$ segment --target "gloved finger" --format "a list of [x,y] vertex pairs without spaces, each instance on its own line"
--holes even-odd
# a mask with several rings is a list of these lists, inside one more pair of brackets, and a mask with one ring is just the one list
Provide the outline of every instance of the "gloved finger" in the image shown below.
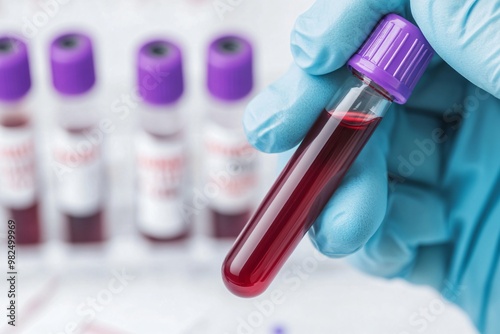
[[[500,100],[470,84],[466,95],[470,103],[465,106],[461,121],[457,126],[448,157],[448,166],[443,178],[445,186],[450,195],[450,201],[454,206],[450,214],[450,221],[460,226],[462,232],[456,250],[455,266],[451,268],[452,276],[460,278],[472,263],[472,249],[481,244],[478,240],[500,196],[500,156],[498,152],[498,146],[490,144],[500,141],[500,135],[496,125],[500,123]],[[465,220],[469,224],[462,224]],[[480,173],[481,178],[477,178]]]
[[455,107],[463,104],[463,101],[468,83],[466,79],[444,62],[441,62],[425,72],[417,84],[411,96],[405,105],[406,108],[417,109],[419,113],[426,114],[432,114],[440,118],[446,123],[453,123],[449,116]]
[[498,284],[498,277],[500,277],[500,242],[497,246],[495,253],[497,254],[497,262],[492,265],[490,275],[491,278],[490,285],[486,291],[488,298],[487,303],[484,307],[483,312],[483,317],[482,322],[483,326],[481,331],[485,333],[493,333],[500,328],[500,317],[498,317],[498,311],[500,308],[500,284]]
[[314,245],[321,252],[330,257],[339,257],[353,253],[363,246],[379,227],[385,215],[387,204],[387,193],[388,187],[386,157],[389,146],[389,139],[394,117],[389,114],[382,121],[379,126],[346,175],[341,184],[327,204],[311,229],[309,234]]
[[500,100],[470,84],[467,94],[463,118],[456,130],[448,158],[448,167],[444,176],[445,189],[449,195],[450,207],[449,221],[453,229],[457,231],[453,258],[450,265],[450,278],[455,286],[466,286],[458,295],[455,302],[467,312],[481,331],[486,333],[488,328],[492,329],[495,324],[488,312],[493,309],[498,312],[497,303],[499,295],[498,267],[500,263],[500,207],[498,203],[500,196],[500,157],[496,143],[500,141],[500,134],[497,126],[500,122]]
[[408,103],[403,106],[398,106],[394,111],[397,118],[395,127],[392,135],[390,153],[387,158],[389,174],[391,178],[390,186],[411,181],[432,186],[440,183],[446,163],[445,155],[452,140],[451,133],[461,117],[455,112],[462,110],[466,87],[469,83],[459,74],[447,65],[443,63],[424,74]]
[[426,0],[412,0],[411,7],[413,16],[422,31],[437,53],[451,66],[475,85],[500,98],[500,2],[487,0],[448,0],[444,1]]
[[445,165],[444,156],[446,142],[450,139],[446,132],[441,115],[429,113],[423,113],[419,110],[408,109],[403,107],[398,107],[393,110],[396,125],[391,136],[390,146],[390,153],[387,158],[388,169],[390,178],[390,187],[392,188],[400,184],[415,182],[432,186],[440,183],[442,169]]
[[[476,240],[471,240],[474,246],[469,250],[470,254],[462,275],[457,282],[460,285],[479,287],[474,292],[470,291],[466,291],[457,297],[457,301],[459,305],[463,305],[466,311],[478,326],[481,332],[487,333],[484,329],[488,320],[486,312],[489,307],[497,310],[496,305],[499,294],[494,295],[492,290],[497,289],[496,285],[500,285],[495,272],[500,265],[500,224],[498,224],[500,217],[500,206],[495,205],[489,213],[489,217],[485,217],[484,221],[476,223],[477,232],[471,237]],[[500,191],[497,191],[495,195],[498,196]],[[498,181],[496,186],[499,187]]]
[[322,75],[336,70],[345,64],[350,56],[359,48],[383,15],[393,12],[403,14],[407,0],[360,0],[356,1],[348,0],[317,0],[310,9],[298,17],[291,35],[291,50],[296,64],[307,72],[314,75]]
[[416,252],[416,256],[410,272],[404,278],[411,283],[419,285],[425,285],[433,287],[444,295],[444,297],[451,299],[453,298],[453,293],[448,285],[447,277],[450,260],[452,258],[453,250],[453,241],[431,245],[419,246]]
[[353,256],[351,260],[357,267],[371,274],[388,278],[397,277],[407,277],[412,271],[417,259],[419,247],[444,243],[450,240],[450,233],[447,225],[446,212],[446,206],[440,193],[435,188],[422,186],[408,183],[399,185],[390,193],[386,216],[383,223],[373,237],[366,243],[365,247]]
[[286,74],[268,87],[253,99],[247,107],[243,119],[243,124],[250,144],[262,151],[270,153],[283,152],[296,146],[304,137],[317,118],[319,114],[325,107],[335,92],[347,77],[348,73],[346,69],[322,76],[313,76],[306,73],[293,64]]

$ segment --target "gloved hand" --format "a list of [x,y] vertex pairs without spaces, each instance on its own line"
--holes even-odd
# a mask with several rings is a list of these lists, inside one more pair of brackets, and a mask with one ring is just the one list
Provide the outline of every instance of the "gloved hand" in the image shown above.
[[406,105],[392,107],[310,231],[311,240],[321,252],[333,258],[352,254],[352,261],[364,271],[387,278],[400,277],[415,283],[432,285],[467,312],[482,333],[500,333],[500,100],[500,0],[357,0],[318,0],[310,9],[299,17],[291,36],[291,47],[295,63],[284,76],[265,90],[250,103],[244,118],[244,124],[250,143],[264,152],[282,152],[293,148],[300,142],[347,74],[343,65],[362,43],[380,18],[392,11],[415,21],[440,57],[435,58]]

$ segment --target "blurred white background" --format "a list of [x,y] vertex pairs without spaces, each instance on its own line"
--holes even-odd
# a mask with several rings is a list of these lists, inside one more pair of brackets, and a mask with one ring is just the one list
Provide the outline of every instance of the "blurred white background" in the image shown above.
[[[124,120],[114,119],[116,130],[107,138],[106,151],[110,181],[108,241],[100,248],[75,248],[62,243],[61,222],[55,209],[47,161],[54,106],[51,89],[47,55],[49,42],[57,33],[73,29],[87,32],[94,37],[99,86],[99,107],[104,115],[113,118],[110,110],[113,103],[132,91],[135,78],[135,53],[139,44],[149,37],[169,37],[182,44],[186,65],[187,93],[185,99],[193,150],[193,162],[197,159],[196,143],[207,100],[204,91],[205,49],[210,39],[220,32],[240,32],[250,37],[255,44],[257,89],[264,87],[286,70],[292,60],[289,51],[289,34],[296,16],[311,4],[311,0],[214,0],[0,0],[0,33],[10,32],[23,37],[29,44],[34,82],[30,105],[35,115],[40,157],[40,170],[43,189],[44,244],[40,247],[20,249],[18,257],[19,266],[18,301],[20,306],[17,332],[7,325],[5,320],[0,323],[0,333],[66,334],[71,333],[152,333],[217,333],[291,333],[396,334],[433,333],[474,333],[472,326],[461,312],[429,289],[410,286],[400,281],[387,281],[365,276],[353,270],[343,260],[329,260],[316,253],[308,240],[304,241],[267,292],[254,300],[241,299],[230,294],[223,285],[220,275],[221,262],[230,244],[212,241],[202,235],[204,220],[201,215],[197,221],[197,235],[186,243],[174,246],[151,246],[136,234],[134,224],[134,191],[131,135],[136,121],[133,115]],[[262,188],[269,186],[274,174],[275,158],[266,157]],[[215,5],[226,7],[226,12],[217,11]],[[282,295],[278,302],[271,296]],[[4,280],[0,292],[5,295]]]

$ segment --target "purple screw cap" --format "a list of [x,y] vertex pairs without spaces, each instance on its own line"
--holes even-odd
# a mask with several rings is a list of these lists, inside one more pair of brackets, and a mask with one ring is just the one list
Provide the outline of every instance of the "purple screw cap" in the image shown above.
[[50,57],[52,72],[52,79],[54,88],[60,93],[64,95],[76,95],[84,93],[90,90],[95,85],[95,73],[92,40],[87,36],[80,33],[68,33],[58,37],[51,43],[50,50]]
[[153,104],[168,104],[177,101],[183,93],[184,89],[182,54],[180,48],[173,43],[165,40],[153,40],[146,43],[139,49],[137,61],[138,76],[137,77],[137,83],[141,97],[147,102]]
[[361,47],[348,61],[348,66],[364,74],[382,87],[393,96],[396,103],[402,104],[406,102],[430,61],[434,53],[432,48],[418,28],[407,20],[395,14],[388,14],[381,20]]
[[253,54],[252,47],[249,41],[239,36],[232,35],[228,35],[217,38],[209,45],[208,52],[208,61],[207,86],[209,91],[213,96],[222,100],[238,100],[250,93],[253,87]]
[[31,80],[29,62],[27,48],[24,42],[13,37],[7,36],[0,36],[0,100],[13,101],[23,97],[29,90],[31,86]]

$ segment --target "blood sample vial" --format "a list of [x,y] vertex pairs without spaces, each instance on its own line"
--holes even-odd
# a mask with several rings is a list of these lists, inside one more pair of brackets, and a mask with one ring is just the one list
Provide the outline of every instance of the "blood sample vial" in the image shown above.
[[186,238],[189,234],[189,221],[183,210],[186,193],[186,179],[187,175],[186,154],[186,145],[183,133],[182,111],[183,107],[182,98],[184,88],[182,58],[181,49],[172,42],[164,40],[153,40],[144,44],[139,50],[137,62],[137,85],[142,101],[139,113],[141,125],[136,137],[137,187],[137,220],[138,228],[142,235],[151,241],[160,242],[178,241]]
[[26,45],[21,40],[8,36],[0,36],[0,204],[5,207],[8,218],[16,222],[16,241],[19,245],[39,243],[41,238],[41,229],[38,210],[38,203],[35,164],[35,153],[31,117],[25,105],[26,96],[31,86],[30,68]]
[[60,106],[57,111],[57,125],[53,135],[53,160],[51,165],[56,185],[56,196],[57,204],[64,218],[67,240],[72,243],[85,243],[98,242],[104,240],[103,211],[105,198],[104,193],[104,168],[102,152],[102,145],[110,126],[105,121],[100,122],[94,100],[95,88],[95,74],[92,42],[88,36],[80,33],[68,33],[55,38],[50,46],[50,56],[53,86],[58,96]]
[[205,152],[204,175],[204,190],[209,201],[209,216],[213,229],[214,236],[218,238],[234,238],[238,235],[249,218],[253,207],[258,179],[257,170],[257,154],[254,148],[249,145],[242,126],[242,116],[247,99],[253,88],[253,57],[251,44],[245,39],[239,36],[223,36],[216,39],[208,46],[208,59],[207,88],[212,100],[211,107],[208,112],[208,119],[204,128],[204,148]]
[[382,19],[363,46],[350,59],[347,65],[352,74],[318,118],[236,241],[226,258],[222,269],[223,279],[230,292],[243,297],[252,297],[264,292],[292,252],[320,214],[327,202],[335,192],[353,162],[376,128],[392,102],[404,104],[433,56],[433,51],[418,28],[396,14],[390,14]]

